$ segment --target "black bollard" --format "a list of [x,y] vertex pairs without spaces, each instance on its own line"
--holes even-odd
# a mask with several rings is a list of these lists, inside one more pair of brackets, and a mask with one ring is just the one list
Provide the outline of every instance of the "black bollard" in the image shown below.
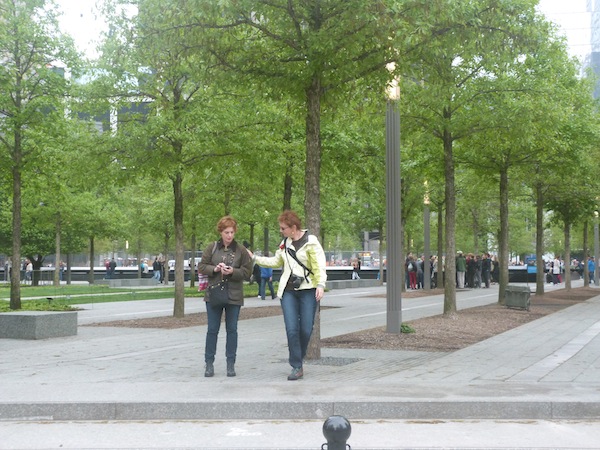
[[321,450],[327,449],[328,450],[346,450],[346,448],[351,449],[350,445],[346,443],[351,433],[351,426],[348,420],[344,417],[335,415],[336,416],[331,416],[323,423],[323,436],[327,439],[327,443],[321,446]]

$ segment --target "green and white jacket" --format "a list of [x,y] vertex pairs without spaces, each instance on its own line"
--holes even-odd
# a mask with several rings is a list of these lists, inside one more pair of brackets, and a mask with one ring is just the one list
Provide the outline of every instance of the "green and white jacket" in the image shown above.
[[[326,258],[322,247],[316,236],[308,234],[306,242],[298,249],[295,249],[290,238],[284,239],[277,250],[274,256],[270,257],[260,256],[255,255],[254,262],[260,266],[271,268],[278,268],[283,267],[283,271],[279,283],[277,295],[281,298],[292,273],[303,278],[299,290],[320,287],[325,288],[325,284],[327,279],[326,266]],[[296,256],[299,261],[312,271],[312,274],[308,274],[305,280],[304,268],[286,251],[286,248],[291,248],[296,250]]]

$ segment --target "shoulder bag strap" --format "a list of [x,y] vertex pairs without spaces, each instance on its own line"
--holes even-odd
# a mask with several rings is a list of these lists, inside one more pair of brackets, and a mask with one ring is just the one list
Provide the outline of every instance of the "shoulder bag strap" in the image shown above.
[[[314,275],[313,274],[312,270],[305,266],[297,257],[295,252],[293,253],[289,252],[287,246],[285,246],[285,249],[286,253],[290,255],[304,270],[306,272],[310,275]],[[306,279],[306,275],[305,273],[305,277]]]

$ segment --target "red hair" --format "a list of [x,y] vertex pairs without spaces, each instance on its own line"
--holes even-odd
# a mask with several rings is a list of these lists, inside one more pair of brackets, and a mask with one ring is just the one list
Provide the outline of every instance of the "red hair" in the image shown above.
[[221,218],[217,224],[217,229],[218,233],[224,232],[223,231],[227,228],[232,227],[234,230],[234,232],[237,232],[237,223],[233,217],[229,216],[225,216]]
[[301,220],[296,212],[291,210],[287,210],[279,215],[278,220],[279,223],[283,223],[289,227],[295,226],[299,231],[301,228]]

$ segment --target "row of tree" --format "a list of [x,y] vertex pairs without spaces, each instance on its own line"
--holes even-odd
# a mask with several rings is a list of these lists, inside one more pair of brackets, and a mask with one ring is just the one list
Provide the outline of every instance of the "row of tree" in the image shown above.
[[[360,230],[385,230],[385,171],[384,126],[386,85],[395,78],[401,86],[402,146],[402,213],[404,248],[408,251],[421,229],[423,195],[428,194],[438,219],[437,252],[446,255],[447,280],[454,278],[457,242],[476,251],[497,249],[501,266],[500,303],[508,277],[507,262],[512,243],[535,236],[539,265],[548,242],[543,240],[550,217],[561,220],[568,258],[570,227],[592,218],[597,205],[597,114],[590,80],[578,77],[578,64],[569,58],[564,43],[552,25],[535,11],[535,0],[375,0],[243,0],[217,1],[139,0],[133,13],[128,0],[103,3],[110,25],[97,61],[85,61],[76,54],[71,38],[60,34],[50,0],[9,0],[0,7],[0,52],[4,63],[0,71],[0,152],[3,162],[0,181],[0,248],[18,265],[23,254],[41,265],[45,253],[67,254],[89,248],[92,265],[95,243],[128,239],[137,253],[175,248],[175,317],[184,316],[184,251],[214,240],[214,225],[222,214],[234,214],[253,243],[265,228],[272,232],[264,247],[276,245],[276,216],[285,207],[303,210],[307,227],[322,238],[325,248],[353,240]],[[456,313],[455,283],[445,283],[445,314]],[[20,279],[16,270],[11,281],[11,308],[20,308]]]

